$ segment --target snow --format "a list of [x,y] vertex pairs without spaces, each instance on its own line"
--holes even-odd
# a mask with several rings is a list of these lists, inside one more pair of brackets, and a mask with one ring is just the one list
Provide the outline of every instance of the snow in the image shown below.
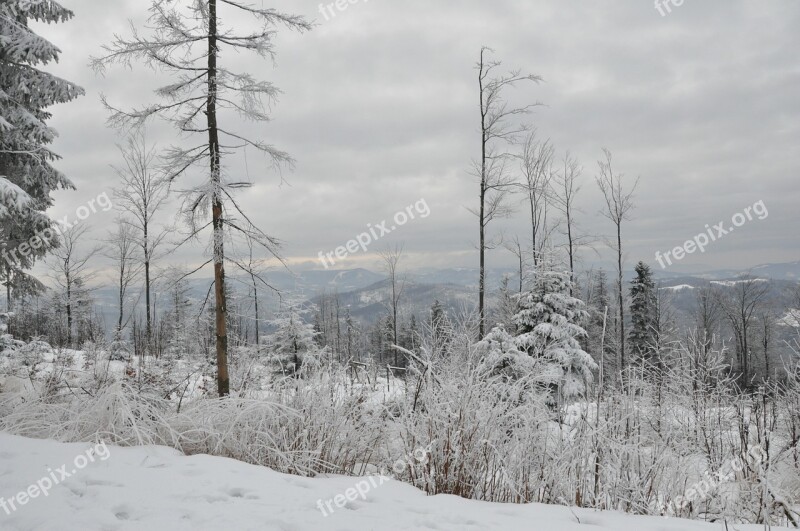
[[739,284],[751,282],[768,282],[768,279],[755,278],[754,279],[734,280],[736,281],[731,280],[719,281],[711,281],[710,284],[723,286],[727,287],[731,287],[735,286]]
[[695,289],[695,287],[687,284],[680,284],[682,285],[671,286],[662,288],[662,289],[676,291],[674,292],[685,290],[691,290]]
[[789,308],[785,314],[778,320],[778,325],[796,328],[800,328],[800,309]]
[[[448,495],[428,496],[413,487],[390,479],[341,477],[305,478],[281,474],[265,468],[228,459],[201,455],[187,457],[166,447],[141,447],[125,448],[108,446],[84,467],[51,488],[47,496],[36,496],[8,514],[0,507],[0,528],[4,531],[41,531],[146,530],[150,531],[213,530],[261,531],[344,530],[523,530],[538,529],[560,531],[593,529],[597,531],[708,531],[724,529],[724,525],[657,517],[646,517],[538,504],[516,505],[471,501]],[[65,464],[70,473],[77,456],[85,455],[96,445],[29,439],[0,433],[0,501],[6,502]],[[353,499],[340,508],[332,501],[333,512],[324,517],[317,502],[332,500],[338,495],[348,495]],[[738,531],[754,531],[764,526],[736,525]],[[364,493],[363,500],[355,489],[359,486]]]

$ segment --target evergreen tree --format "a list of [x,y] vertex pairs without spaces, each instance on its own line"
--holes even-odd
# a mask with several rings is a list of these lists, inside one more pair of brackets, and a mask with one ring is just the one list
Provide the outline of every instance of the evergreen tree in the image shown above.
[[51,116],[47,109],[54,104],[68,102],[84,93],[80,87],[43,71],[38,67],[59,60],[60,49],[30,29],[29,22],[55,23],[68,21],[74,14],[51,0],[3,0],[0,4],[0,245],[3,257],[0,274],[6,287],[7,303],[11,308],[13,298],[42,291],[42,285],[25,271],[58,244],[54,222],[44,213],[54,203],[51,194],[54,190],[74,188],[73,184],[51,164],[60,157],[48,148],[57,134],[46,122]]
[[553,371],[551,366],[542,371],[537,359],[531,356],[526,351],[518,349],[517,338],[508,332],[500,325],[491,329],[484,339],[477,343],[478,349],[482,352],[481,365],[485,376],[501,376],[509,381],[518,380],[525,377],[532,377],[536,382],[545,384],[557,379],[559,375],[557,371]]
[[587,336],[581,324],[587,317],[583,302],[570,294],[571,283],[570,274],[541,269],[535,273],[532,289],[520,296],[520,310],[513,319],[519,332],[515,340],[516,348],[535,358],[543,360],[549,366],[547,371],[556,373],[558,378],[550,383],[550,387],[555,390],[560,398],[572,398],[586,391],[586,385],[593,380],[592,371],[598,367],[590,355],[583,350],[577,339]]
[[637,358],[652,362],[656,351],[657,329],[657,311],[656,288],[653,280],[651,268],[641,261],[635,267],[636,277],[632,282],[630,287],[631,307],[631,322],[632,326],[629,336],[629,340],[633,353]]

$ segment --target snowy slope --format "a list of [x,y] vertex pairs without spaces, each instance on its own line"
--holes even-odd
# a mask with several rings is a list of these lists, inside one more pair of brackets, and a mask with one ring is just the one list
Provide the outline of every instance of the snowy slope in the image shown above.
[[[88,444],[64,444],[51,441],[28,439],[0,433],[0,495],[6,506],[22,492],[47,476],[59,480],[44,497],[40,494],[12,510],[0,508],[0,531],[55,531],[144,530],[148,531],[215,530],[259,531],[346,530],[512,530],[680,531],[724,529],[722,525],[655,517],[644,517],[543,505],[508,505],[471,501],[451,496],[428,497],[409,485],[389,480],[342,477],[311,479],[280,474],[268,469],[222,458],[206,456],[187,457],[164,447],[96,448],[92,461],[80,458],[95,446]],[[340,509],[331,501],[334,512],[324,517],[318,506],[318,500],[330,500],[338,495],[355,497],[357,485],[365,494]],[[739,531],[762,529],[762,526],[736,526]],[[62,481],[60,469],[72,475]],[[76,470],[75,463],[89,463]]]

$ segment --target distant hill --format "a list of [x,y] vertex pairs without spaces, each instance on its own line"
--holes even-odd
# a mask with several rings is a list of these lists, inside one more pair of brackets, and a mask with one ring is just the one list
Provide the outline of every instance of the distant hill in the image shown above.
[[[288,296],[316,302],[322,294],[338,294],[343,307],[349,308],[352,316],[365,323],[373,323],[386,312],[384,301],[388,299],[389,286],[383,273],[360,268],[345,270],[306,270],[293,273],[286,270],[268,271],[262,277],[272,286]],[[744,274],[772,280],[770,296],[778,313],[790,307],[792,302],[788,294],[800,278],[800,261],[780,264],[765,264],[749,270],[724,269],[693,274],[680,274],[654,270],[660,288],[668,290],[681,322],[686,322],[695,308],[695,289],[715,282],[734,282]],[[409,271],[401,276],[407,281],[402,304],[404,313],[415,313],[419,317],[425,316],[435,300],[439,300],[453,315],[475,306],[478,280],[478,268],[427,268]],[[117,304],[115,289],[109,285],[93,291],[100,310],[109,328],[113,322]],[[496,292],[504,275],[511,277],[511,286],[516,285],[517,279],[514,269],[499,268],[487,270],[487,289],[490,295]],[[202,301],[206,296],[212,281],[208,278],[189,279],[191,297]],[[279,299],[262,286],[260,300],[265,311],[272,312],[278,309]],[[228,277],[230,286],[243,295],[248,293],[250,282],[248,278],[233,275]],[[155,293],[157,314],[166,311],[169,305],[166,293]],[[625,275],[628,280],[633,277],[632,270]],[[715,284],[724,288],[725,284]]]

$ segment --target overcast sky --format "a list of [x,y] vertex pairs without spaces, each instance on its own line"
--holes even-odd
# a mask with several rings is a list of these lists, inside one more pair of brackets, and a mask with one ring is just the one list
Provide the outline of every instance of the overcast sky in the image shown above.
[[[257,77],[274,82],[283,90],[271,123],[243,129],[291,153],[298,163],[284,183],[254,152],[226,161],[227,174],[251,178],[257,185],[239,196],[246,211],[262,229],[286,242],[282,253],[298,267],[318,267],[317,252],[328,252],[422,198],[430,208],[430,216],[410,222],[370,247],[370,253],[403,242],[408,266],[477,267],[477,222],[466,208],[475,206],[479,187],[468,171],[479,152],[476,63],[481,45],[491,46],[504,65],[543,76],[543,84],[524,86],[508,94],[516,103],[543,102],[528,120],[553,141],[559,156],[569,148],[584,166],[579,223],[587,233],[612,234],[612,224],[598,215],[602,203],[594,179],[603,146],[613,152],[617,170],[640,181],[632,220],[623,227],[629,265],[642,258],[655,266],[654,252],[669,250],[700,232],[763,199],[769,218],[751,222],[680,264],[684,267],[741,267],[800,259],[798,221],[800,162],[800,1],[687,0],[664,17],[648,0],[606,1],[473,0],[454,2],[422,0],[359,0],[326,21],[315,0],[263,0],[263,4],[312,18],[318,25],[308,34],[279,33],[276,64],[245,56],[222,55]],[[65,215],[118,183],[109,166],[119,162],[116,134],[107,128],[99,93],[124,107],[153,100],[151,89],[167,79],[143,67],[111,69],[104,78],[95,75],[87,63],[132,17],[138,25],[145,16],[146,0],[63,0],[77,14],[72,22],[39,29],[63,50],[62,62],[50,70],[82,85],[88,93],[76,102],[56,108],[53,123],[61,135],[54,148],[65,157],[58,165],[77,185],[78,191],[58,193],[54,216]],[[512,219],[496,223],[491,230],[524,237],[530,232],[522,205]],[[167,125],[155,124],[150,130],[151,139],[167,144],[174,135]],[[202,247],[181,250],[171,260],[199,264]],[[374,266],[374,254],[359,255],[336,267]],[[511,265],[513,257],[498,249],[489,254],[489,266]],[[90,218],[98,238],[112,219],[108,213]],[[587,265],[600,259],[588,251],[583,258]]]

